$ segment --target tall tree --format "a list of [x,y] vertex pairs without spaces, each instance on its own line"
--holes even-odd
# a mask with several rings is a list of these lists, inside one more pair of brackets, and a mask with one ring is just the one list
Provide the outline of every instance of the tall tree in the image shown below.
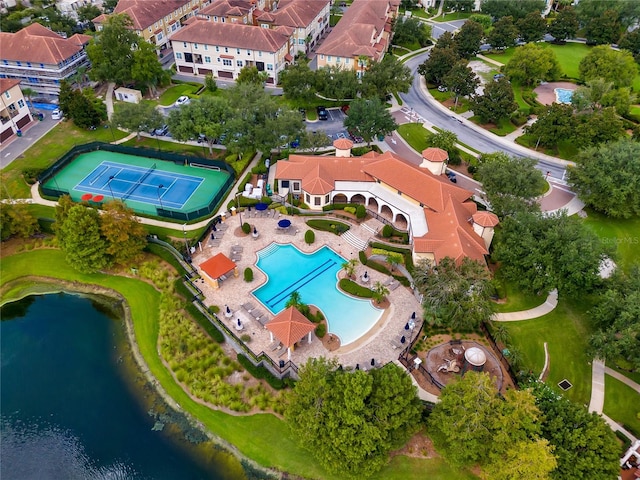
[[463,25],[454,37],[454,48],[458,56],[469,59],[479,52],[481,43],[484,36],[484,30],[481,24],[468,19]]
[[501,18],[507,16],[511,16],[516,20],[524,17],[531,12],[535,12],[541,14],[546,5],[544,0],[482,0],[481,5],[481,9],[483,13],[488,14],[495,18]]
[[425,261],[420,262],[415,269],[414,281],[418,289],[423,296],[423,306],[426,320],[432,325],[449,327],[457,330],[473,329],[481,323],[489,320],[493,312],[490,297],[491,293],[489,273],[485,266],[466,257],[458,267],[453,259],[445,257],[436,267]]
[[511,157],[501,152],[486,154],[482,156],[482,161],[478,167],[477,176],[481,183],[494,212],[501,218],[522,211],[535,211],[539,209],[535,199],[544,191],[545,181],[541,172],[536,168],[537,160],[529,158]]
[[516,110],[518,106],[515,100],[513,89],[509,81],[504,77],[496,81],[490,82],[486,84],[482,95],[475,95],[470,100],[470,106],[474,113],[484,121],[496,123],[500,120],[508,117]]
[[331,145],[331,139],[327,135],[327,134],[321,131],[314,131],[305,130],[302,135],[301,140],[301,148],[311,150],[312,153],[316,153],[320,149],[327,146]]
[[385,55],[381,61],[376,61],[370,62],[367,70],[361,81],[361,87],[362,97],[369,98],[376,97],[383,101],[388,93],[402,92],[407,93],[412,83],[413,79],[410,69],[403,64],[395,57],[391,55]]
[[0,238],[3,242],[12,236],[16,236],[20,238],[27,238],[39,231],[39,226],[36,217],[30,212],[27,204],[21,201],[13,203],[4,203],[0,204]]
[[474,93],[480,82],[471,68],[467,66],[468,62],[465,60],[459,60],[450,71],[443,79],[443,83],[455,96],[454,109],[457,108],[458,100],[460,96],[467,96]]
[[358,91],[359,83],[356,71],[349,69],[345,69],[338,67],[331,66],[316,71],[316,88],[319,93],[328,98],[334,99],[338,101],[343,101],[347,99],[352,99],[356,97]]
[[573,7],[569,6],[562,9],[558,15],[550,22],[546,32],[553,36],[556,43],[561,43],[569,39],[575,38],[576,35],[579,29],[579,24],[578,17]]
[[418,73],[424,76],[427,83],[441,84],[443,79],[447,74],[459,60],[459,57],[453,48],[444,48],[434,47],[431,51],[427,60],[418,67]]
[[547,28],[547,21],[537,12],[530,12],[523,18],[517,21],[517,27],[519,31],[519,35],[522,40],[527,43],[540,41],[543,38]]
[[568,170],[569,183],[587,205],[614,218],[629,218],[640,215],[640,198],[637,193],[640,189],[640,166],[638,160],[640,156],[640,143],[629,140],[621,140],[616,142],[582,150],[576,158],[576,165]]
[[157,110],[155,105],[151,103],[142,102],[138,104],[125,102],[120,104],[114,113],[111,121],[114,125],[119,126],[136,133],[139,141],[141,132],[149,132],[162,126],[165,120],[162,114]]
[[218,140],[224,131],[226,122],[231,118],[233,111],[226,99],[218,97],[203,96],[177,109],[173,109],[170,113],[167,122],[172,135],[176,140],[183,141],[196,138],[201,134],[207,138],[210,154],[213,152],[213,146]]
[[553,103],[552,105],[545,107],[544,111],[539,116],[535,123],[525,128],[525,132],[536,139],[536,148],[540,145],[552,147],[557,145],[561,140],[572,138],[576,124],[576,122],[571,105]]
[[241,69],[236,80],[236,84],[252,84],[258,87],[263,87],[268,78],[268,73],[265,71],[259,71],[256,66],[249,66],[247,65]]
[[625,135],[623,128],[623,123],[618,117],[614,107],[610,107],[599,110],[580,114],[576,116],[576,125],[573,136],[575,143],[585,148],[591,146],[614,141]]
[[344,122],[344,126],[350,131],[354,132],[365,140],[369,145],[376,137],[388,135],[397,128],[397,124],[389,112],[378,98],[372,98],[370,99],[356,99],[350,105],[349,114]]
[[446,31],[441,35],[440,35],[436,41],[434,48],[439,48],[443,49],[448,48],[454,48],[454,36],[452,32]]
[[598,78],[602,78],[613,83],[617,87],[630,87],[638,73],[638,67],[629,51],[617,51],[612,49],[607,45],[603,45],[592,48],[590,52],[580,61],[579,68],[580,79],[585,82]]
[[[91,22],[94,18],[98,17],[102,13],[100,9],[96,6],[92,4],[87,4],[78,8],[76,12],[79,20],[83,22]],[[91,24],[92,27],[95,28],[92,23]]]
[[629,51],[634,57],[637,63],[640,63],[640,29],[636,29],[630,32],[625,32],[618,43],[619,48]]
[[449,153],[449,164],[455,165],[461,163],[460,153],[457,147],[458,139],[457,135],[454,132],[446,130],[441,130],[427,138],[427,142],[429,146],[439,148]]
[[93,66],[88,75],[94,80],[112,82],[123,84],[132,79],[132,68],[134,60],[134,51],[141,39],[132,28],[132,20],[125,14],[110,15],[98,35],[92,39],[87,47],[87,54]]
[[446,11],[451,10],[462,12],[470,12],[474,10],[475,4],[475,0],[444,0],[444,5],[443,9]]
[[379,470],[388,460],[388,454],[392,449],[401,446],[419,427],[421,408],[416,390],[407,374],[394,364],[387,364],[382,368],[365,371],[346,372],[337,368],[336,364],[323,358],[311,358],[300,370],[300,378],[288,397],[285,412],[285,418],[298,442],[322,465],[330,472],[345,478],[365,478]]
[[64,221],[57,230],[57,234],[61,248],[65,253],[66,261],[75,269],[83,273],[93,273],[109,266],[111,262],[106,250],[107,245],[100,232],[100,220],[97,211],[92,208],[88,208],[83,205],[78,204],[71,207]]
[[134,51],[131,68],[131,79],[140,85],[148,87],[154,97],[157,92],[156,88],[169,80],[169,73],[163,69],[157,55],[154,47],[149,43],[145,41],[139,41]]
[[531,43],[520,47],[517,47],[512,57],[505,66],[505,73],[512,79],[517,81],[525,85],[534,85],[541,80],[549,81],[554,80],[559,77],[561,70],[555,54],[550,48],[546,48],[538,44]]
[[100,231],[106,242],[106,252],[112,259],[114,263],[123,266],[130,266],[134,262],[140,258],[143,250],[147,243],[146,238],[147,232],[145,228],[138,220],[135,216],[133,211],[122,202],[117,200],[106,203],[103,210],[104,214],[100,217]]
[[398,16],[394,22],[393,35],[393,43],[398,45],[418,43],[422,47],[430,45],[431,29],[430,25],[422,22],[419,18],[413,17],[406,17]]
[[623,29],[618,11],[610,9],[605,11],[598,17],[590,20],[586,25],[584,29],[584,33],[588,44],[599,45],[606,45],[616,43],[620,37],[622,29]]
[[503,49],[514,46],[519,35],[519,31],[515,24],[512,16],[502,17],[493,24],[493,28],[487,38],[487,42],[495,49]]
[[316,77],[315,72],[310,69],[308,63],[304,61],[299,61],[294,64],[287,67],[280,75],[280,82],[285,96],[289,99],[296,102],[307,103],[311,102],[315,98],[316,86]]

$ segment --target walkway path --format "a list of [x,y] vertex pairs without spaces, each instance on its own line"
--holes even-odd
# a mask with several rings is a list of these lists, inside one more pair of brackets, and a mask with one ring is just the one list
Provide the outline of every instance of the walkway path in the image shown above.
[[640,385],[624,375],[608,367],[605,367],[605,373],[622,382],[640,394]]
[[527,310],[512,312],[498,313],[494,314],[493,319],[495,321],[503,322],[514,321],[519,321],[533,319],[541,317],[551,312],[556,308],[558,301],[558,293],[556,289],[553,289],[549,294],[545,302],[537,307]]
[[108,84],[108,86],[105,99],[105,104],[106,104],[108,120],[110,121],[114,112],[113,101],[113,96],[115,85],[116,84],[112,82]]
[[602,413],[604,405],[605,385],[605,362],[599,359],[594,359],[592,363],[592,386],[590,403],[588,408],[590,412]]

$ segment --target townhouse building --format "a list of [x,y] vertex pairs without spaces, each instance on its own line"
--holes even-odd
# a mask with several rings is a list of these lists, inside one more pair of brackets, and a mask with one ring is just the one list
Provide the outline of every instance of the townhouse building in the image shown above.
[[276,84],[280,73],[292,59],[290,41],[292,29],[288,27],[278,27],[274,29],[261,28],[237,23],[215,22],[194,18],[180,30],[171,36],[171,40],[177,71],[186,75],[201,76],[210,74],[218,78],[236,79],[243,66],[254,66],[260,71],[268,72],[267,84]]
[[29,108],[20,88],[20,79],[0,79],[0,145],[4,144],[10,139],[18,134],[20,130],[33,121]]
[[21,88],[30,88],[40,96],[45,97],[58,98],[60,81],[68,78],[75,74],[80,67],[88,67],[89,63],[85,49],[91,37],[83,34],[75,34],[69,38],[65,38],[41,25],[34,23],[15,33],[0,32],[0,78],[21,80]]

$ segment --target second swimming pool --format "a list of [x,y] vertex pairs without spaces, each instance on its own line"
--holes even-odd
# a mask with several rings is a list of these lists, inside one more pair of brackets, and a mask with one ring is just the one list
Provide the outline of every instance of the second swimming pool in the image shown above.
[[355,299],[339,291],[337,287],[337,275],[346,260],[328,247],[324,246],[312,254],[305,254],[292,245],[280,245],[274,243],[259,251],[257,265],[267,276],[267,283],[253,291],[256,298],[274,315],[282,311],[292,292],[299,292],[302,303],[315,305],[322,311],[327,321],[329,332],[338,336],[343,346],[353,342],[369,331],[382,315],[382,310],[373,307],[370,300]]

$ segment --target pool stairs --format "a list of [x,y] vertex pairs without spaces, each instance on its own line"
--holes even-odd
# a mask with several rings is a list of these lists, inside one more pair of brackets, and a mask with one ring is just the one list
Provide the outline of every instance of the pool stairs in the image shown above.
[[265,248],[259,252],[259,259],[263,259],[271,255],[277,251],[279,247],[279,244],[273,243]]

